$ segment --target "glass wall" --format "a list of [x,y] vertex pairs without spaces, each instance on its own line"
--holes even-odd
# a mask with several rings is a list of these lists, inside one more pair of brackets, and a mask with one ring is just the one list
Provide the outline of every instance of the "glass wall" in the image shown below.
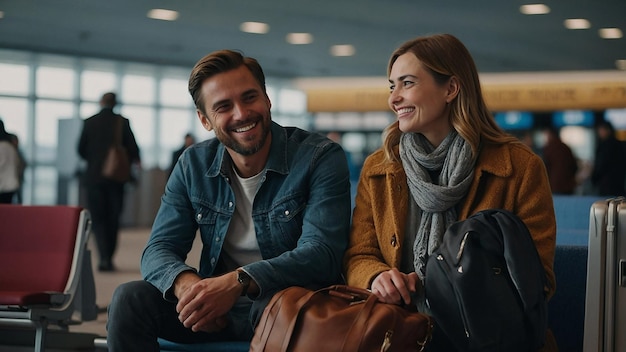
[[[75,151],[82,121],[99,111],[98,101],[103,93],[110,91],[117,92],[120,103],[116,110],[129,119],[141,150],[142,170],[169,170],[172,152],[181,146],[185,134],[190,132],[200,141],[214,136],[203,129],[197,118],[192,100],[187,91],[187,81],[191,67],[177,67],[90,58],[45,54],[14,50],[0,49],[0,116],[9,132],[16,134],[20,143],[20,149],[28,164],[22,196],[24,204],[47,204],[68,203],[66,195],[59,191],[68,182],[75,182],[76,174],[85,167]],[[267,77],[267,90],[272,103],[273,120],[281,124],[295,126],[322,133],[338,132],[344,147],[352,156],[357,176],[364,158],[381,145],[381,131],[396,118],[391,112],[375,112],[307,113],[305,93],[292,87],[292,81]],[[562,130],[562,140],[571,145],[578,157],[585,162],[591,159],[594,137],[590,126],[571,123],[571,118],[578,117],[581,112],[569,111],[560,113],[569,120]],[[526,121],[525,115],[517,112],[505,112],[498,123],[517,124],[511,128],[521,136],[532,131],[532,127],[519,125]],[[615,123],[621,140],[626,140],[626,109],[606,110],[606,118]]]
[[[214,135],[204,130],[198,120],[192,100],[187,91],[187,81],[191,67],[176,67],[37,53],[0,49],[0,116],[9,132],[18,135],[20,149],[28,162],[22,194],[23,204],[54,204],[66,202],[66,196],[59,194],[60,183],[64,182],[63,169],[74,177],[84,166],[76,153],[76,146],[83,120],[99,112],[98,101],[103,93],[110,91],[117,92],[120,103],[116,110],[129,119],[141,151],[143,170],[169,169],[172,152],[181,146],[185,134],[189,132],[195,135],[197,140],[208,139]],[[289,81],[272,79],[267,77],[268,92],[273,104],[272,112],[275,121],[308,129],[310,118],[306,112],[306,98],[304,93],[289,86]]]

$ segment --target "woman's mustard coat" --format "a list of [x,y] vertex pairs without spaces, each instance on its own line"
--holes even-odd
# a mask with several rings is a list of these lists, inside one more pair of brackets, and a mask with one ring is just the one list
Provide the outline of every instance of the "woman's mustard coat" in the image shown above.
[[[476,163],[474,178],[467,195],[461,203],[459,210],[459,220],[465,219],[481,210],[499,208],[509,210],[521,218],[528,228],[542,261],[547,277],[546,297],[551,297],[555,289],[555,279],[553,268],[556,240],[556,222],[552,196],[545,167],[541,159],[522,143],[509,143],[500,145],[483,144]],[[407,185],[406,174],[400,162],[385,162],[382,150],[378,150],[367,158],[362,169],[357,191],[350,235],[350,242],[344,260],[346,279],[349,285],[365,288],[369,288],[373,280],[378,274],[391,268],[400,266],[405,233],[410,192]]]

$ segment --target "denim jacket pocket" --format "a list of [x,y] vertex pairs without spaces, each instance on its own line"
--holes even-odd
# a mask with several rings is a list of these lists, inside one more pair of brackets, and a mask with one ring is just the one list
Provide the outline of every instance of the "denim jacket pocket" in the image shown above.
[[281,244],[285,246],[284,250],[290,250],[295,248],[302,232],[302,226],[304,211],[306,204],[304,200],[296,198],[291,198],[276,205],[271,211],[269,215],[270,222],[270,226],[273,237],[277,237]]
[[203,207],[199,210],[196,210],[195,219],[199,228],[201,233],[204,234],[214,233],[217,220],[218,216],[218,212],[207,207]]

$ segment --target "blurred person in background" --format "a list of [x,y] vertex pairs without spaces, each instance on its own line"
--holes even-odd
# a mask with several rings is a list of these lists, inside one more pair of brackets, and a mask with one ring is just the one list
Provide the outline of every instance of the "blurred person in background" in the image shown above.
[[87,169],[84,175],[84,183],[87,195],[87,206],[92,216],[92,229],[95,236],[99,255],[98,271],[114,271],[113,258],[117,245],[120,218],[123,206],[125,183],[105,178],[102,174],[103,165],[108,151],[114,140],[117,129],[121,126],[121,142],[128,155],[128,159],[139,166],[140,160],[139,149],[127,118],[115,113],[113,109],[117,104],[116,93],[109,92],[104,94],[100,101],[101,112],[85,120],[78,145],[78,153],[87,163]]
[[608,121],[602,119],[595,124],[595,129],[598,140],[595,152],[595,157],[591,179],[592,184],[596,190],[597,195],[610,197],[626,195],[625,189],[626,175],[626,148],[623,142],[620,141],[616,138],[614,126]]
[[21,204],[23,201],[22,193],[24,181],[25,170],[28,165],[24,156],[19,146],[19,139],[17,135],[13,134],[9,134],[12,143],[15,147],[17,151],[18,155],[18,175],[19,185],[18,189],[15,194],[14,199],[14,203]]
[[7,204],[13,203],[14,197],[19,188],[19,155],[12,141],[11,136],[5,129],[4,122],[0,119],[0,203]]
[[552,126],[548,126],[542,129],[545,140],[541,155],[543,159],[547,171],[551,189],[553,194],[571,195],[575,193],[578,182],[576,177],[578,169],[578,162],[570,147],[562,141],[559,134],[559,130]]
[[181,155],[189,146],[193,145],[196,141],[194,135],[190,133],[186,133],[184,137],[184,141],[182,146],[178,149],[172,153],[171,164],[170,163],[169,173],[170,175],[174,167]]

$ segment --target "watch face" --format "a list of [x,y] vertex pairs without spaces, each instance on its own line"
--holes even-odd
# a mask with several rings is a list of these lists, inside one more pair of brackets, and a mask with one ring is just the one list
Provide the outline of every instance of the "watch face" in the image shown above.
[[238,273],[237,278],[240,284],[244,285],[248,285],[250,282],[250,278],[248,274],[242,271],[238,271]]
[[247,294],[247,291],[250,284],[251,279],[249,275],[246,273],[238,269],[237,274],[237,279],[239,283],[243,286],[243,289],[241,295],[244,296]]

